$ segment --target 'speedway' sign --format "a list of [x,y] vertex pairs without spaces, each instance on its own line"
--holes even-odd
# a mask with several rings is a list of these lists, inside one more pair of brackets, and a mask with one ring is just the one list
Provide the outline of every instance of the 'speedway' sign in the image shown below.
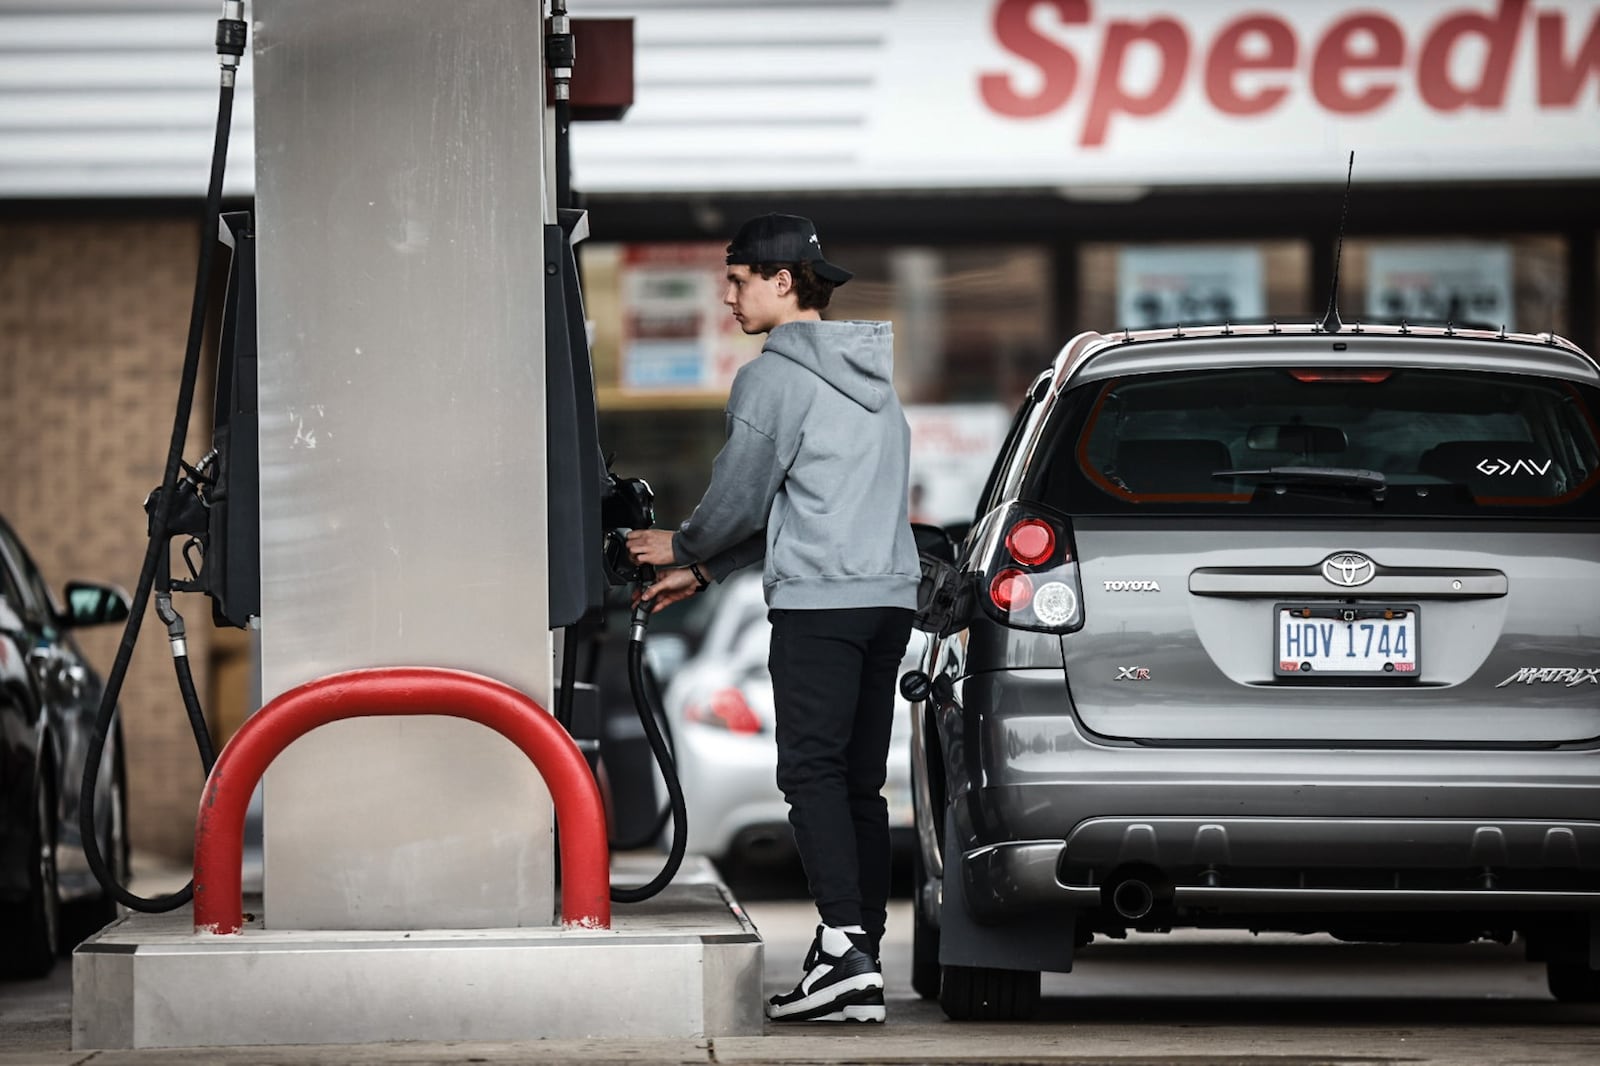
[[1357,178],[1600,176],[1600,3],[1569,0],[1307,0],[1267,5],[1245,0],[1186,0],[1182,3],[1126,0],[1002,0],[963,4],[918,0],[892,30],[882,106],[874,110],[865,169],[938,175],[942,184],[1079,184],[1271,179],[1337,181],[1344,152],[1357,150]]
[[[1600,22],[1568,54],[1570,13],[1559,8],[1531,12],[1529,0],[1501,0],[1493,11],[1453,10],[1417,35],[1410,49],[1402,23],[1380,11],[1364,10],[1340,15],[1330,26],[1297,26],[1276,14],[1250,13],[1227,21],[1210,40],[1197,40],[1178,18],[1104,19],[1079,143],[1087,148],[1106,144],[1113,119],[1159,115],[1174,106],[1189,82],[1219,116],[1247,117],[1267,114],[1285,105],[1292,93],[1305,92],[1328,116],[1380,114],[1406,88],[1430,110],[1442,116],[1473,109],[1499,113],[1507,108],[1513,63],[1525,29],[1533,39],[1532,80],[1537,109],[1544,112],[1575,111],[1588,74],[1600,75]],[[1035,23],[1035,12],[1052,11],[1065,25],[1093,23],[1090,0],[998,0],[994,9],[994,36],[1005,50],[1036,69],[1032,87],[1019,91],[1017,78],[1006,72],[979,75],[979,95],[993,113],[1012,118],[1041,118],[1069,104],[1081,69],[1076,54]],[[1132,67],[1141,59],[1154,70],[1134,82]]]
[[577,182],[590,191],[1120,186],[1342,181],[1347,151],[1357,151],[1355,181],[1600,177],[1600,0],[900,0],[896,3],[766,4],[710,8],[667,0],[638,9],[639,100],[624,123],[586,127],[573,139]]

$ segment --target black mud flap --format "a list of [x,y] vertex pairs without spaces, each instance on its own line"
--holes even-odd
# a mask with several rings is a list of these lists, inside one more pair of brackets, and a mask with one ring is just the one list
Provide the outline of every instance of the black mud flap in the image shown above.
[[965,902],[961,858],[950,817],[947,811],[944,853],[944,875],[939,930],[939,960],[940,964],[1028,971],[1071,972],[1075,940],[1075,917],[1072,911],[1033,912],[1004,924],[979,924],[972,916]]

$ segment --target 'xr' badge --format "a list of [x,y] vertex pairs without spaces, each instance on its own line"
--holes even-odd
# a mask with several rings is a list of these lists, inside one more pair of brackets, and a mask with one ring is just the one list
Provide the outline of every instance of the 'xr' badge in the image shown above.
[[1118,666],[1116,681],[1129,680],[1141,681],[1150,679],[1150,670],[1144,667]]

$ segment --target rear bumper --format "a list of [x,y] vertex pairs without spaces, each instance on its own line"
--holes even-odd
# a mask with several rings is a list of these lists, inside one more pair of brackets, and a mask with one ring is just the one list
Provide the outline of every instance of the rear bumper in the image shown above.
[[1566,749],[1370,746],[1331,742],[1278,747],[1217,744],[1160,745],[1113,741],[1086,732],[1073,714],[1059,671],[1017,669],[968,676],[959,684],[960,702],[941,706],[936,717],[950,835],[931,870],[959,880],[967,911],[981,923],[1005,922],[1031,912],[1094,911],[1115,921],[1114,889],[1131,879],[1149,887],[1156,908],[1180,924],[1210,922],[1219,915],[1302,914],[1285,924],[1329,928],[1344,914],[1405,913],[1500,913],[1600,913],[1600,749]]
[[1034,840],[979,847],[963,853],[961,873],[965,900],[975,919],[997,923],[1037,910],[1110,908],[1116,886],[1132,877],[1149,883],[1164,909],[1174,913],[1395,912],[1600,912],[1600,822],[1487,822],[1456,820],[1254,818],[1096,818],[1082,823],[1064,840]]
[[[1443,848],[1452,862],[1503,843],[1511,862],[1538,865],[1547,846],[1554,861],[1576,848],[1581,866],[1600,869],[1600,844],[1584,826],[1600,826],[1600,747],[1554,748],[1431,746],[1415,741],[1387,747],[1336,741],[1272,745],[1220,741],[1164,744],[1117,741],[1091,734],[1078,720],[1059,671],[1013,669],[971,675],[959,682],[960,702],[944,705],[936,713],[944,790],[956,819],[957,845],[962,852],[1011,841],[1064,840],[1095,863],[1122,846],[1122,831],[1097,820],[1150,823],[1162,860],[1226,844],[1236,864],[1301,851],[1308,860],[1327,860],[1329,848],[1341,849],[1334,862],[1370,866],[1370,848],[1395,845],[1401,865],[1410,860],[1410,847]],[[1214,822],[1228,826],[1217,842],[1197,827]],[[1450,826],[1413,838],[1408,827]],[[1473,843],[1477,828],[1495,829]],[[1545,842],[1545,829],[1566,829]]]

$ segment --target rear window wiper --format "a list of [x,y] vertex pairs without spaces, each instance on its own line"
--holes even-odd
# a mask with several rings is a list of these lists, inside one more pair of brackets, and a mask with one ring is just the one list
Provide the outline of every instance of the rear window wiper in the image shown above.
[[1217,479],[1252,480],[1268,484],[1291,486],[1311,486],[1344,487],[1370,490],[1379,497],[1387,489],[1387,479],[1381,471],[1355,468],[1298,466],[1276,466],[1267,468],[1216,470],[1211,476]]

